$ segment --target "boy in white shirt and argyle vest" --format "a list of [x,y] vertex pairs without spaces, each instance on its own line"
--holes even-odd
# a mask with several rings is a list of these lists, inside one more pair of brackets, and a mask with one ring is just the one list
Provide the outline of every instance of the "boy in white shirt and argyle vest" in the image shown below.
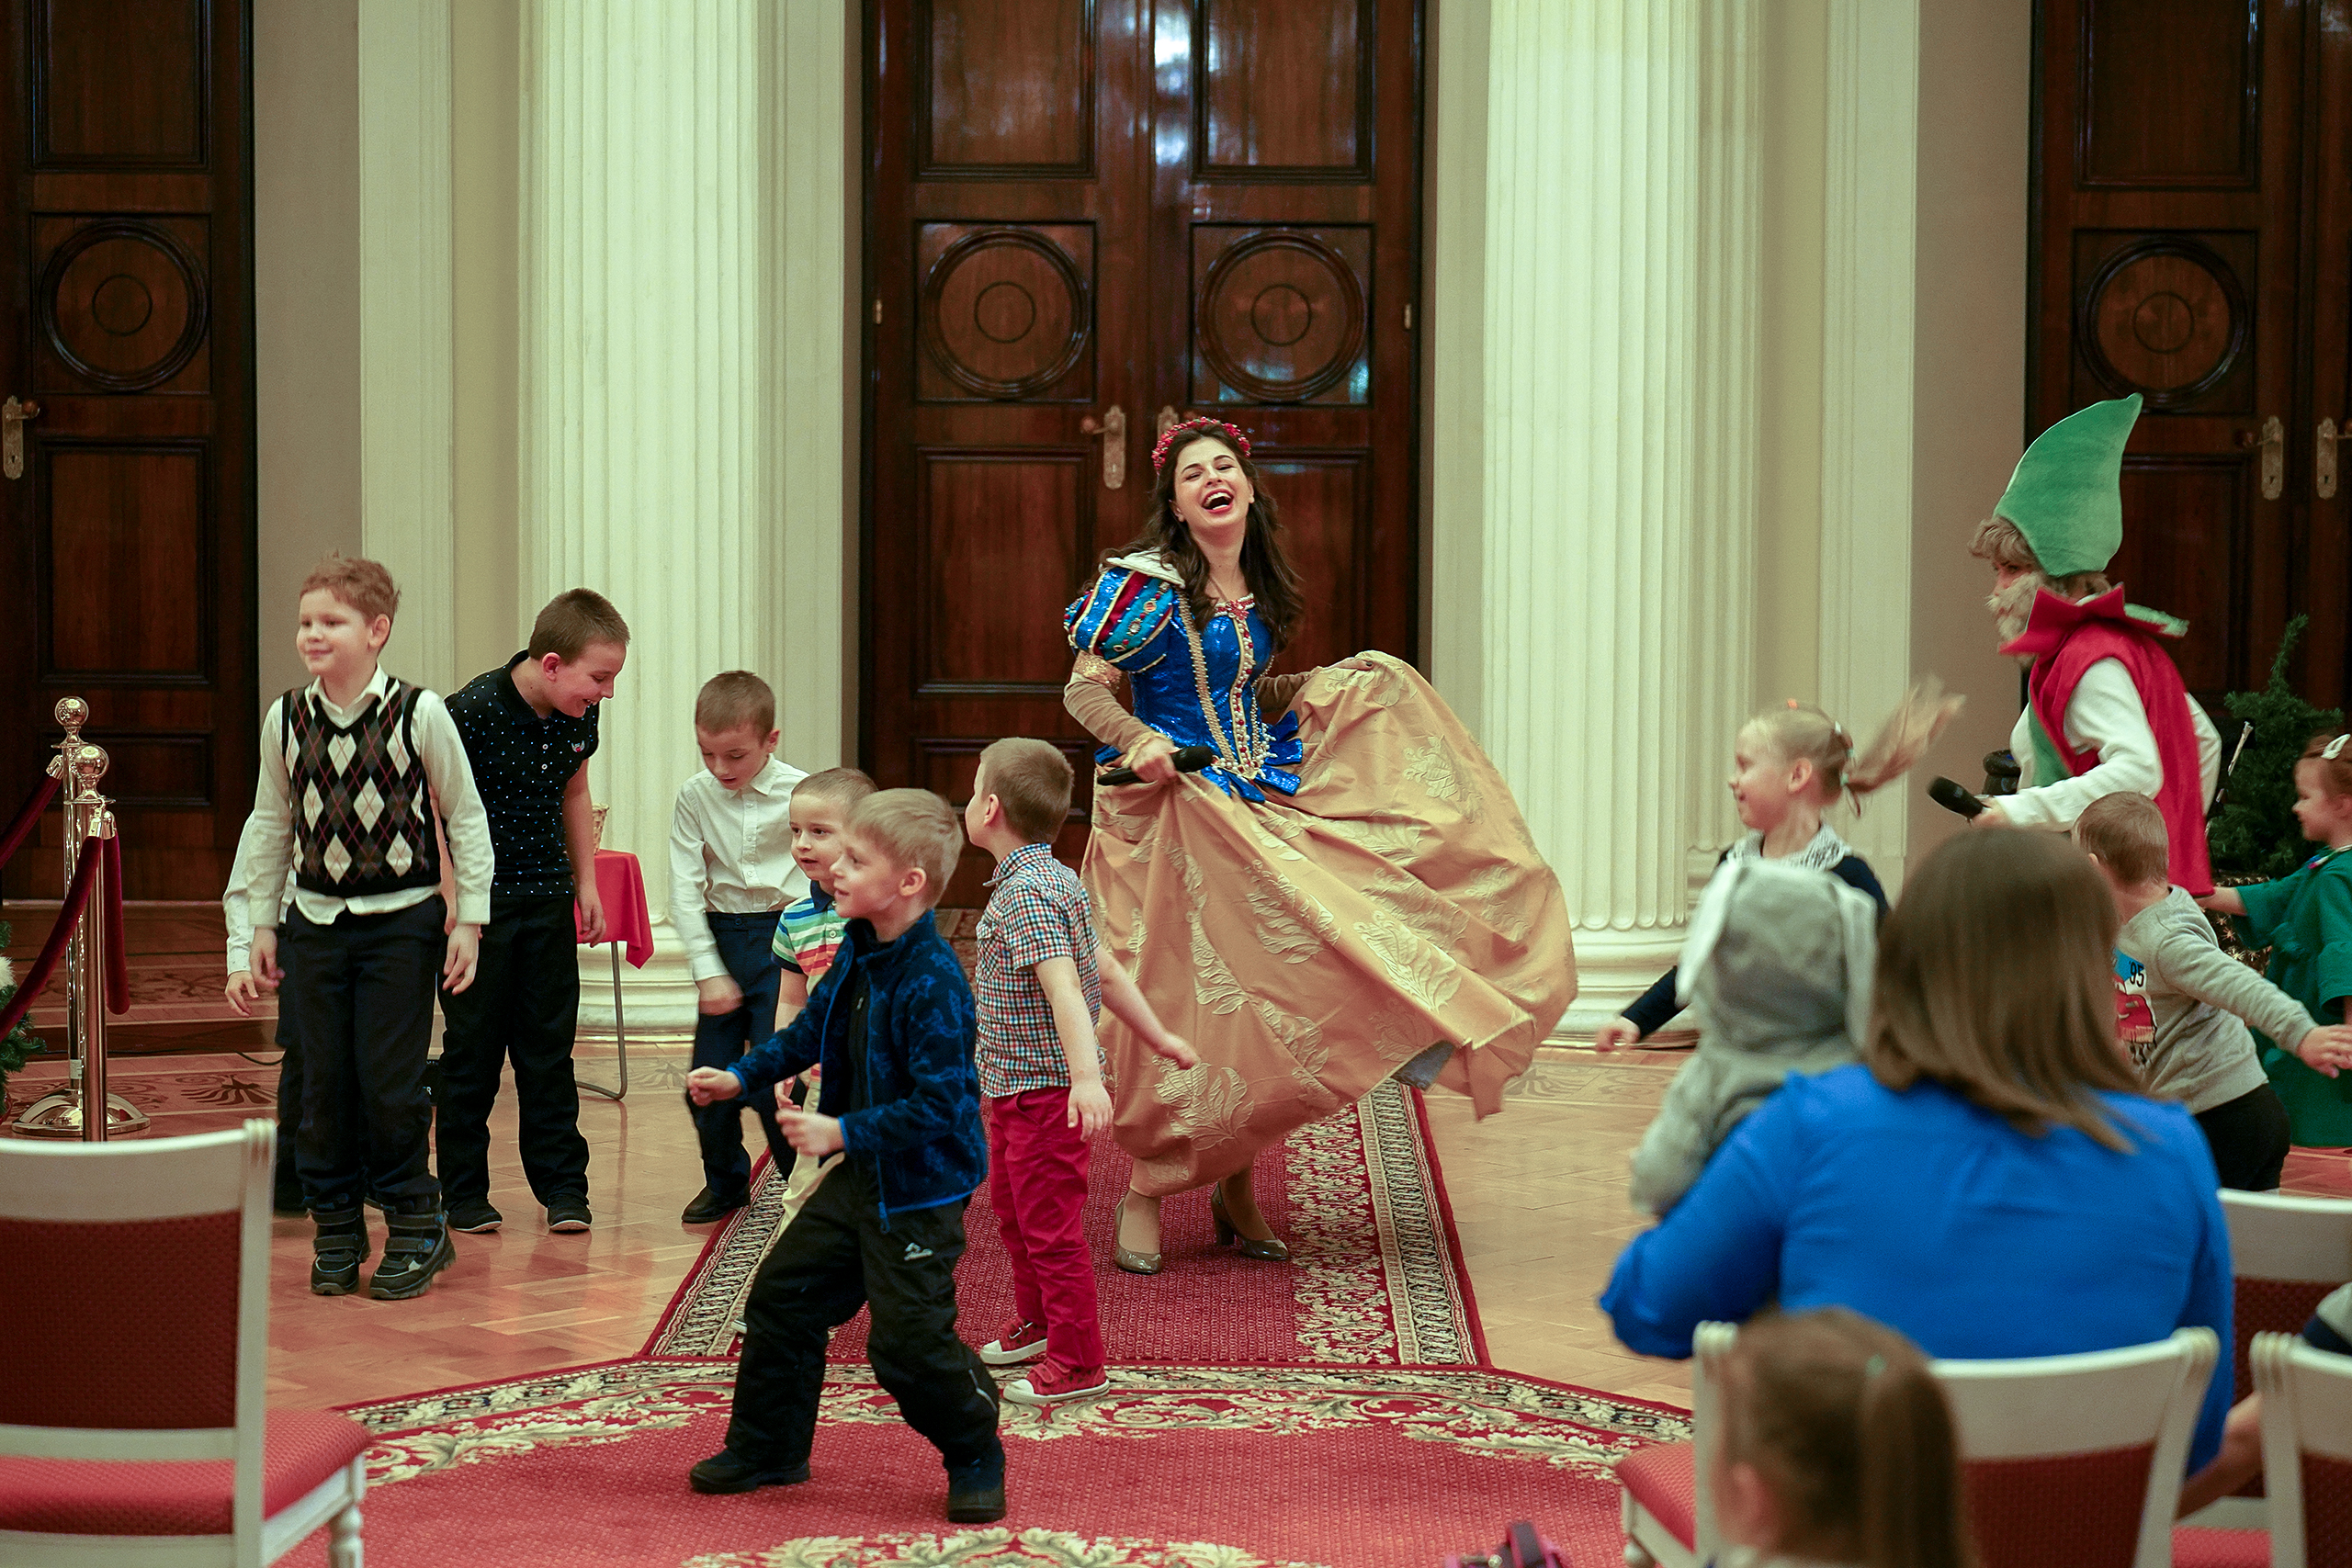
[[[473,979],[480,924],[487,917],[493,861],[487,820],[458,734],[439,695],[387,675],[377,662],[398,609],[399,589],[379,562],[328,556],[302,583],[296,647],[313,681],[273,703],[261,728],[260,769],[250,835],[251,974],[263,987],[283,987],[280,1005],[303,1059],[297,1165],[317,1231],[311,1284],[314,1294],[350,1293],[370,1249],[362,1204],[371,1184],[383,1203],[389,1236],[368,1292],[379,1300],[420,1295],[455,1258],[428,1153],[433,1111],[424,1078],[437,983],[461,992]],[[455,864],[458,918],[446,932],[435,807]]]

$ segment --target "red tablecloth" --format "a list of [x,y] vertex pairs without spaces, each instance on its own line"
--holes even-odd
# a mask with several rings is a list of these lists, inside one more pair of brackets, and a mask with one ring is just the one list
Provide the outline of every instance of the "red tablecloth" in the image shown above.
[[[594,857],[597,884],[607,928],[605,941],[625,943],[625,955],[632,967],[641,968],[654,952],[645,884],[638,856],[626,852],[598,850]],[[587,941],[584,931],[577,931],[579,941]]]

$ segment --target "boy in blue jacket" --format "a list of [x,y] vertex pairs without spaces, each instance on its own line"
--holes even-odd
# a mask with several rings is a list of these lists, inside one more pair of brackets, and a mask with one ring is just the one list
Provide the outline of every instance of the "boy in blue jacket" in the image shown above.
[[808,1480],[829,1330],[870,1306],[869,1361],[910,1425],[939,1449],[948,1475],[947,1518],[957,1523],[989,1522],[1004,1515],[1004,1465],[994,1383],[978,1357],[957,1336],[954,1267],[965,1249],[964,1207],[986,1177],[986,1146],[974,1061],[976,1013],[967,980],[931,914],[956,864],[963,839],[952,808],[931,792],[899,788],[868,795],[846,822],[832,874],[835,907],[849,924],[835,961],[792,1024],[728,1068],[695,1068],[686,1085],[697,1106],[754,1093],[821,1064],[820,1103],[813,1111],[778,1101],[777,1121],[796,1151],[813,1157],[846,1153],[775,1244],[752,1283],[727,1446],[689,1472],[695,1492],[735,1493]]

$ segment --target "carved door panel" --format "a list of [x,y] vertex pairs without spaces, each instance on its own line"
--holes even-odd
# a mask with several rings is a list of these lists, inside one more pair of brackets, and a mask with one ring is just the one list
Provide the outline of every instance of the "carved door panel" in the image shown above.
[[[1082,846],[1092,742],[1060,706],[1069,660],[1059,616],[1104,551],[1136,536],[1150,496],[1158,412],[1215,411],[1249,429],[1310,587],[1309,619],[1283,663],[1294,668],[1372,645],[1415,655],[1414,355],[1403,316],[1418,282],[1418,6],[1362,0],[869,0],[867,18],[865,563],[861,757],[877,780],[967,798],[979,750],[1008,733],[1065,744],[1083,781],[1059,851],[1074,860]],[[951,904],[978,903],[985,859],[973,852],[948,895]]]
[[[243,0],[17,0],[0,24],[9,231],[0,243],[0,292],[8,314],[0,339],[0,394],[39,405],[38,417],[22,425],[22,471],[0,479],[0,794],[11,810],[52,753],[54,701],[71,693],[90,702],[89,738],[108,750],[112,765],[101,787],[119,803],[128,891],[136,898],[214,899],[220,894],[251,795],[257,717],[251,635],[253,410],[247,11]],[[12,897],[57,897],[55,856],[28,847],[7,871]],[[53,813],[42,842],[56,843]]]
[[1372,647],[1417,657],[1417,340],[1410,319],[1418,290],[1419,167],[1418,7],[1372,0],[1156,0],[1152,365],[1175,382],[1154,403],[1219,415],[1248,430],[1308,592],[1308,616],[1277,668],[1303,670]]
[[2344,693],[2346,571],[2340,548],[2330,570],[2308,571],[2314,480],[2310,270],[2319,238],[2304,197],[2309,161],[2318,150],[2305,67],[2321,34],[2318,8],[2268,0],[2052,0],[2041,9],[2030,435],[2090,401],[2138,391],[2145,405],[2124,463],[2125,543],[2111,572],[2134,599],[2186,617],[2192,630],[2174,650],[2188,684],[2226,728],[2222,693],[2260,685],[2289,615],[2312,611],[2313,626],[2299,663],[2305,691],[2331,705]]

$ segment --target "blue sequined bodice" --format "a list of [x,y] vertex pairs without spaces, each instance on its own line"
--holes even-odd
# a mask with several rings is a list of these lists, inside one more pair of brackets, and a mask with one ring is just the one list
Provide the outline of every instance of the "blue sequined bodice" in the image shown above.
[[[1271,727],[1261,718],[1256,684],[1271,660],[1273,640],[1250,603],[1217,605],[1196,635],[1190,630],[1179,587],[1114,567],[1072,608],[1066,620],[1074,648],[1103,659],[1129,676],[1135,716],[1181,746],[1206,746],[1218,759],[1201,774],[1229,793],[1253,801],[1264,799],[1262,788],[1295,795],[1302,750],[1295,714],[1287,713]],[[1108,763],[1118,752],[1106,745],[1098,750],[1098,761]]]

